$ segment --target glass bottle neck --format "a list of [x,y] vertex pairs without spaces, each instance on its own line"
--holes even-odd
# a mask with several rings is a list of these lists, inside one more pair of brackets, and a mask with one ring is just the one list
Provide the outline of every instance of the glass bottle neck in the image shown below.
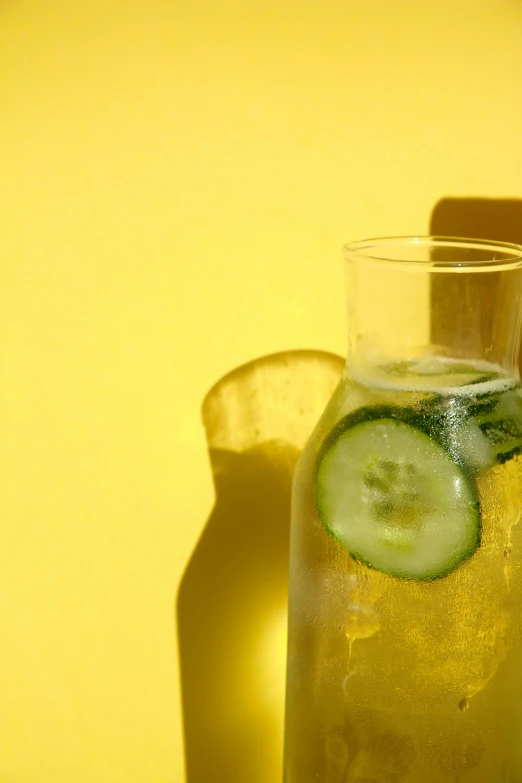
[[398,263],[391,261],[370,261],[348,256],[346,263],[347,285],[348,345],[347,370],[437,356],[474,363],[488,362],[511,374],[517,374],[522,306],[522,269],[515,265],[506,268],[438,267],[434,264]]

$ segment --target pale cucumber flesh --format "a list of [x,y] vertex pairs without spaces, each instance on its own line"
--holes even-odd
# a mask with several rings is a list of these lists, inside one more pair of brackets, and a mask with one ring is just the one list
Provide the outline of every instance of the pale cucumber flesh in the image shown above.
[[480,510],[473,482],[445,448],[424,432],[396,416],[380,416],[378,409],[364,409],[356,415],[348,416],[335,427],[322,448],[316,470],[316,497],[319,514],[328,532],[349,551],[353,558],[373,568],[404,579],[431,580],[444,576],[473,554],[480,543]]

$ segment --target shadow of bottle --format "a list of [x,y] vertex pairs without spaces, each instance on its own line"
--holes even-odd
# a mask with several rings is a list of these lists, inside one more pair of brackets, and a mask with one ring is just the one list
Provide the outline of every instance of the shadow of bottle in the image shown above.
[[312,351],[293,351],[260,358],[229,373],[210,390],[202,406],[216,496],[215,505],[181,581],[177,601],[178,638],[181,673],[186,772],[186,783],[265,783],[282,779],[282,760],[291,478],[298,456],[342,375],[343,359],[332,354]]
[[[522,199],[500,199],[469,197],[445,197],[437,202],[432,211],[430,222],[430,235],[449,236],[501,241],[522,244]],[[498,323],[498,303],[506,299],[501,286],[509,285],[509,281],[498,274],[491,273],[483,276],[453,276],[450,282],[446,276],[433,277],[431,295],[433,312],[458,312],[464,305],[477,311],[477,319],[485,333],[491,330],[491,319],[495,316]],[[456,324],[452,317],[444,318],[439,316],[433,319],[437,329],[432,335],[433,342],[443,344],[448,340],[448,334],[454,331]],[[519,351],[519,366],[522,370],[522,344]],[[505,328],[511,328],[509,323]]]
[[517,243],[522,243],[522,199],[500,199],[469,197],[445,197],[437,202],[432,211],[430,222],[430,234],[442,236],[466,237]]

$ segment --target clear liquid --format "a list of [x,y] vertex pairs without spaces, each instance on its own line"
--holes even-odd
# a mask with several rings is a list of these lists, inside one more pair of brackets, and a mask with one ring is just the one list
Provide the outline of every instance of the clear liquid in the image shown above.
[[482,364],[464,368],[439,360],[435,364],[405,365],[360,376],[357,383],[345,377],[299,462],[294,483],[291,561],[285,764],[285,783],[424,783],[452,781],[494,783],[522,781],[522,526],[519,521],[522,504],[522,457],[514,456],[479,471],[475,479],[481,507],[482,538],[476,553],[443,578],[428,582],[400,580],[362,565],[327,534],[315,508],[314,477],[317,453],[325,437],[345,414],[364,405],[413,406],[431,398],[445,410],[451,405],[470,405],[490,394],[498,394],[522,429],[522,416],[509,400],[518,399],[517,380],[501,374],[497,368]]

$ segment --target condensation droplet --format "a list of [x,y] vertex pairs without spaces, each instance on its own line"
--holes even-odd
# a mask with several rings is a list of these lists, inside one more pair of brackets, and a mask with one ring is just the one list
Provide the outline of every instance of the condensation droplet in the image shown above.
[[506,547],[503,554],[505,555],[503,556],[507,558],[510,556],[511,552],[511,551],[510,547]]

